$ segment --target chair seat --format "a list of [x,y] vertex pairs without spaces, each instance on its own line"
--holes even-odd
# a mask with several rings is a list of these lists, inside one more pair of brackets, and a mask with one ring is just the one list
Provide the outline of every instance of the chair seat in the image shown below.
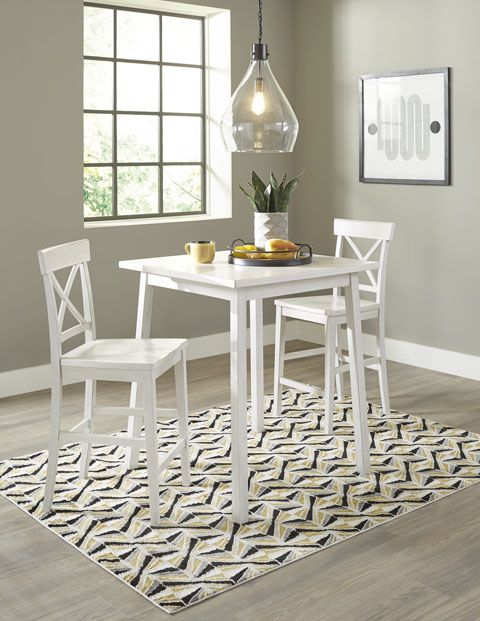
[[[342,316],[346,315],[346,304],[344,296],[323,295],[325,296],[313,296],[279,299],[275,300],[276,305],[286,309],[291,309],[296,311],[329,316]],[[360,312],[365,312],[374,311],[379,309],[379,304],[373,301],[360,299]]]
[[97,339],[82,345],[63,355],[61,359],[62,366],[75,367],[84,367],[104,369],[119,369],[152,370],[164,363],[167,358],[184,349],[187,343],[185,339]]

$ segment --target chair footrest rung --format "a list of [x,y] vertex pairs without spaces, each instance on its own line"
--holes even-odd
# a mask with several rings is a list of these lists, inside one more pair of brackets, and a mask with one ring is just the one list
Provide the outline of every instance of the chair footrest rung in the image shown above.
[[[144,414],[144,410],[140,407],[113,407],[97,406],[93,408],[94,415],[111,416],[130,416],[143,418]],[[157,408],[156,411],[157,419],[170,418],[178,417],[178,411],[174,408]]]
[[59,437],[61,443],[77,442],[81,443],[107,445],[117,446],[145,448],[145,438],[133,438],[125,436],[116,436],[105,434],[96,434],[68,431],[70,432],[60,432]]
[[284,361],[309,357],[312,356],[320,355],[325,353],[325,347],[321,347],[319,348],[312,348],[307,350],[303,350],[285,353],[284,357]]
[[[380,357],[372,357],[368,358],[365,358],[362,365],[366,368],[371,368],[376,369],[380,364]],[[342,364],[335,367],[335,373],[343,373],[350,372],[350,363]]]
[[282,377],[280,380],[280,384],[288,387],[293,388],[302,392],[306,392],[310,394],[314,394],[322,391],[319,387],[289,379],[289,378]]

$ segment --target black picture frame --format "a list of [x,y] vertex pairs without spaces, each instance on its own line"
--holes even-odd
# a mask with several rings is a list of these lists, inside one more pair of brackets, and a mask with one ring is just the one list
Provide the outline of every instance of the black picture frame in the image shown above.
[[[419,185],[451,185],[451,162],[450,151],[451,145],[450,134],[451,128],[450,111],[451,70],[448,66],[440,68],[425,69],[361,75],[359,79],[359,181],[363,183],[396,184]],[[443,104],[444,108],[443,123],[444,148],[443,163],[443,178],[439,179],[417,178],[400,178],[365,176],[365,134],[367,130],[365,122],[365,84],[367,80],[374,80],[412,76],[430,75],[431,74],[443,74]]]

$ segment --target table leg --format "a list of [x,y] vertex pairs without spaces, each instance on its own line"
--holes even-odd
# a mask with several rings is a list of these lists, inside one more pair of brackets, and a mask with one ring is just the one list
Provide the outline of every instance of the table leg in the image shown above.
[[363,361],[362,329],[360,315],[358,278],[358,274],[351,274],[350,279],[350,285],[345,288],[347,323],[347,332],[349,348],[350,368],[352,395],[353,418],[357,468],[361,475],[367,475],[370,470],[369,437],[367,415],[365,380],[365,372]]
[[262,432],[264,428],[264,367],[263,354],[264,350],[263,337],[263,299],[250,300],[250,348],[251,370],[251,401],[252,423],[252,430],[257,433]]
[[246,359],[247,341],[247,305],[244,292],[236,291],[230,303],[230,346],[231,400],[231,449],[232,471],[232,518],[234,522],[242,524],[248,521],[248,478],[247,415],[247,363]]
[[[142,272],[140,276],[139,291],[137,313],[135,338],[146,338],[150,337],[153,299],[153,286],[148,284],[148,275]],[[139,437],[141,432],[141,426],[142,422],[141,417],[130,416],[128,420],[128,435],[131,437]],[[135,447],[127,447],[126,454],[125,464],[128,469],[136,468],[138,464],[139,449]],[[130,407],[135,407],[141,403],[140,386],[135,382],[131,384],[130,403]]]

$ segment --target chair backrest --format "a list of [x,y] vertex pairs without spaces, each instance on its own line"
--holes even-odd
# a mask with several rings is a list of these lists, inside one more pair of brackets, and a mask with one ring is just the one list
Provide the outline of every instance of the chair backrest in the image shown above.
[[[375,271],[367,271],[368,284],[359,283],[360,291],[374,294],[376,302],[383,305],[385,297],[386,271],[389,243],[393,237],[395,225],[389,222],[366,221],[343,219],[334,219],[334,233],[337,238],[335,256],[340,257],[344,256],[345,249],[349,247],[357,258],[361,260],[379,261],[379,268]],[[355,239],[361,239],[373,242],[364,251],[360,249]],[[337,294],[338,290],[333,291]]]
[[[44,283],[47,306],[50,339],[51,361],[53,365],[59,364],[62,353],[62,343],[82,333],[85,335],[85,342],[95,338],[95,324],[92,293],[88,267],[88,262],[90,258],[90,246],[88,240],[80,240],[37,251]],[[79,311],[70,299],[72,287],[78,274],[81,280],[82,301],[83,311]],[[71,268],[63,288],[57,279],[55,272],[66,268]],[[71,327],[64,329],[64,322],[67,311],[77,323]]]

